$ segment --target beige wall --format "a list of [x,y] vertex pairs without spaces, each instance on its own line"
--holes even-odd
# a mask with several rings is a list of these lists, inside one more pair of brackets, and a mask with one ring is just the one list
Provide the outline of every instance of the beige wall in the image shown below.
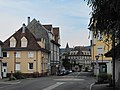
[[[98,46],[102,46],[103,48],[103,54],[107,53],[112,47],[112,43],[107,44],[109,43],[106,44],[106,42],[104,42],[105,38],[105,35],[102,41],[101,41],[96,38],[94,40],[94,45],[92,45],[91,50],[92,60],[96,60],[95,56],[97,55],[97,50]],[[102,56],[99,56],[99,59],[100,61],[105,60],[113,60],[110,58],[104,56],[104,54],[102,58]],[[109,46],[108,47],[108,45],[109,45]]]
[[[7,71],[9,74],[12,70],[14,72],[15,61],[20,63],[20,71],[23,73],[30,73],[37,72],[42,73],[42,63],[41,65],[42,62],[41,51],[33,51],[34,53],[34,57],[32,58],[28,58],[28,51],[20,51],[21,55],[20,56],[22,57],[18,58],[15,58],[14,53],[14,51],[8,51],[9,55],[9,57],[4,57],[2,62],[7,62]],[[33,70],[28,70],[28,63],[33,63]],[[43,65],[45,63],[44,60],[45,57],[43,57]],[[44,72],[46,72],[46,68],[48,67],[44,67]],[[45,54],[44,52],[43,54]]]

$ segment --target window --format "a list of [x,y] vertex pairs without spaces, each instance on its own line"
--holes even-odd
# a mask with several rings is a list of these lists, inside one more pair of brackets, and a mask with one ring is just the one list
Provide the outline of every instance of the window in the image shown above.
[[16,40],[13,36],[10,40],[10,47],[15,47],[16,45]]
[[84,52],[82,50],[81,55],[84,55]]
[[27,47],[27,40],[24,36],[21,40],[21,47]]
[[88,50],[87,55],[90,55],[90,52]]
[[103,50],[103,46],[98,46],[97,49],[97,55],[103,54],[104,48]]
[[3,52],[3,57],[9,57],[9,53],[7,52]]
[[20,63],[18,61],[15,66],[16,67],[15,70],[18,71],[20,70]]
[[34,52],[28,52],[28,58],[33,58],[34,56]]
[[16,52],[16,58],[20,58],[20,52]]
[[7,63],[2,63],[3,66],[7,67]]
[[33,63],[28,63],[28,70],[32,70],[33,68]]

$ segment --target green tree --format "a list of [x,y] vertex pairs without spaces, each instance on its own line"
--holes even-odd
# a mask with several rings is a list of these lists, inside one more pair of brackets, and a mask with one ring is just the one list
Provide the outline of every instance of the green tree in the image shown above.
[[[89,6],[90,7],[92,8],[91,17],[89,25],[89,29],[93,31],[95,36],[97,35],[100,30],[100,33],[104,33],[104,34],[108,35],[108,39],[111,35],[112,45],[113,47],[111,48],[115,48],[116,43],[117,44],[120,44],[120,0],[86,0],[84,1],[88,1],[87,2]],[[113,82],[114,90],[115,90],[115,49],[113,49],[113,55],[112,53],[113,63]]]
[[120,4],[120,0],[86,0],[89,6],[90,7],[92,8],[91,17],[89,25],[89,29],[93,31],[94,31],[94,35],[97,35],[100,30],[100,33],[103,33],[108,35],[109,38],[111,36],[112,41],[115,37],[115,42],[118,43],[120,43],[120,6],[119,8]]
[[63,63],[62,64],[65,68],[65,69],[69,70],[70,68],[70,60],[68,59],[63,59]]

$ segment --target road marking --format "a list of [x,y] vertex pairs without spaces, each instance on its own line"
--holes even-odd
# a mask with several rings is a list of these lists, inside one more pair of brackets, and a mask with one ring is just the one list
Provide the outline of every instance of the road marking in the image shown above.
[[65,83],[66,82],[57,82],[57,83],[48,87],[42,90],[51,90]]
[[90,90],[92,90],[92,86],[96,83],[92,83],[90,86]]
[[84,81],[84,79],[80,79],[70,78],[65,78],[61,79],[55,79],[53,80],[62,81]]
[[19,84],[20,82],[21,81],[15,82],[11,82],[7,81],[9,82],[0,82],[0,84]]

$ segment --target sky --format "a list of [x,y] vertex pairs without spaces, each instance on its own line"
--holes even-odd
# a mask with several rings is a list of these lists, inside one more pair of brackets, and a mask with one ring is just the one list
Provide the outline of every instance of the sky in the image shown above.
[[70,47],[79,46],[85,46],[90,45],[90,40],[88,39],[89,35],[88,25],[89,23],[91,9],[87,6],[87,2],[83,0],[0,0],[0,40],[3,41],[4,41],[19,29],[22,25],[24,22],[27,26],[27,17],[30,17],[31,19],[31,20],[35,18],[35,19],[40,21],[41,24],[52,24],[54,28],[55,27],[59,27],[60,29],[60,37],[61,49],[63,46],[63,49],[66,45],[68,43]]

